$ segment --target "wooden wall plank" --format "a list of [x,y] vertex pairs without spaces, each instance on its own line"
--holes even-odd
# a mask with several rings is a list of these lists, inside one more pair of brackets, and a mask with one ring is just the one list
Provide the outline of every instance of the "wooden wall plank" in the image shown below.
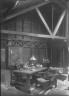
[[15,31],[15,21],[10,21],[12,22],[7,23],[7,30],[10,30]]
[[6,24],[1,24],[1,30],[4,29],[2,30],[6,30]]
[[27,18],[24,18],[23,23],[23,31],[26,32],[30,32],[31,34],[31,20]]
[[25,63],[29,61],[30,59],[30,48],[23,48],[23,54],[22,52],[23,56],[22,59],[23,57],[23,62],[25,62]]
[[32,55],[34,55],[38,62],[38,48],[35,48],[35,46],[32,50],[32,52],[33,50]]
[[33,33],[38,33],[39,31],[39,27],[38,23],[33,23]]
[[1,47],[1,69],[6,69],[6,49]]
[[45,53],[45,50],[46,52],[45,48],[40,48],[39,50],[39,54],[40,62],[42,62],[42,59],[47,57],[44,56],[46,56]]
[[22,17],[17,17],[16,20],[16,31],[21,31],[22,33]]

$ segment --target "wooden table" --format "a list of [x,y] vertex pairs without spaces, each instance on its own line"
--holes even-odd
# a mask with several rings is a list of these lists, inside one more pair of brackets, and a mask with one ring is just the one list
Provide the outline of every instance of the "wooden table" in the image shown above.
[[26,92],[30,92],[30,77],[34,74],[38,73],[38,72],[46,70],[46,68],[44,67],[42,67],[40,68],[28,69],[16,70],[13,71],[14,74],[18,74],[22,75],[26,74],[27,75],[26,82],[26,88],[25,86]]

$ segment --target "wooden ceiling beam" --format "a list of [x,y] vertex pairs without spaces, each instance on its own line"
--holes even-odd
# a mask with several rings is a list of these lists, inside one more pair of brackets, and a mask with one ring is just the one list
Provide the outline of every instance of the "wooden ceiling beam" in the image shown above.
[[36,10],[39,16],[43,23],[45,27],[48,31],[51,36],[52,34],[52,33],[46,21],[42,15],[39,9],[37,7]]
[[62,0],[63,1],[59,0],[51,0],[56,3],[61,7],[64,9],[66,9],[66,7],[64,3],[66,2]]
[[54,37],[56,35],[62,22],[65,16],[66,12],[66,10],[65,10],[60,17],[56,26],[53,33]]
[[21,32],[17,31],[19,32],[15,31],[5,30],[1,30],[1,33],[14,35],[29,36],[32,37],[45,38],[50,38],[54,39],[52,38],[57,39],[63,39],[61,40],[65,39],[66,41],[67,37],[57,36],[51,37],[53,36],[43,34],[39,34],[31,33]]
[[22,10],[16,12],[16,13],[9,15],[4,19],[1,21],[5,21],[15,17],[19,15],[23,14],[36,8],[40,7],[49,3],[53,1],[49,0],[46,0],[48,1],[44,1],[38,4],[32,6],[28,8],[26,8]]

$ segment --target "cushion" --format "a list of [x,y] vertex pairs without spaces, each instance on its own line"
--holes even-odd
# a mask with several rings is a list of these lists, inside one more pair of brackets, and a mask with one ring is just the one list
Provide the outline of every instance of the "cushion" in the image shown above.
[[42,78],[37,78],[37,81],[42,82],[49,82],[49,80],[46,80]]

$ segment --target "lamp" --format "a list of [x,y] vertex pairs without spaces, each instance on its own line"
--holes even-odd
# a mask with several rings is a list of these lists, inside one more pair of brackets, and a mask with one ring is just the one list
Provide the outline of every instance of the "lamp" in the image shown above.
[[34,54],[30,59],[30,60],[35,61],[36,61],[36,57],[35,59]]
[[33,67],[36,60],[36,57],[35,59],[34,54],[30,59],[31,64]]

